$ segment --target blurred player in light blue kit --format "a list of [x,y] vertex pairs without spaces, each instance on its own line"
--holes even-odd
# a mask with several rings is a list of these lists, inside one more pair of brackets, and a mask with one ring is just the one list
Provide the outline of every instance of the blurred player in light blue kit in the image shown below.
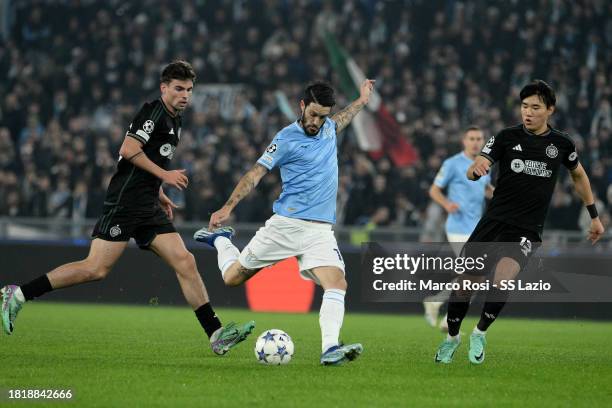
[[[336,206],[338,183],[337,141],[336,134],[346,128],[356,114],[367,104],[373,89],[374,81],[365,79],[361,85],[359,98],[342,110],[330,116],[335,100],[333,89],[327,83],[317,82],[307,87],[300,102],[301,118],[278,132],[266,150],[251,170],[244,175],[223,207],[212,214],[208,227],[195,232],[194,238],[215,247],[218,252],[218,263],[225,283],[230,286],[240,285],[265,267],[290,257],[296,256],[302,277],[312,280],[323,287],[324,292],[319,319],[322,337],[322,347],[321,364],[328,365],[338,364],[355,359],[363,350],[361,343],[345,345],[339,343],[339,335],[344,315],[344,299],[347,288],[344,263],[331,226],[336,222]],[[221,226],[228,220],[233,209],[258,183],[267,172],[279,166],[282,182],[282,192],[273,205],[274,214],[241,252],[232,244],[233,228]]]
[[[470,236],[482,216],[486,197],[491,198],[493,189],[490,183],[490,175],[486,175],[475,182],[467,180],[465,176],[467,170],[484,146],[484,136],[482,130],[475,126],[469,126],[464,133],[462,141],[464,150],[446,159],[443,164],[429,190],[430,197],[448,213],[445,228],[447,239],[456,256],[460,255],[463,246]],[[423,303],[426,321],[434,328],[437,324],[437,319],[440,309],[450,297],[450,291],[442,291],[434,295],[426,298]],[[446,316],[440,321],[440,329],[447,331]],[[446,189],[446,195],[442,191]]]

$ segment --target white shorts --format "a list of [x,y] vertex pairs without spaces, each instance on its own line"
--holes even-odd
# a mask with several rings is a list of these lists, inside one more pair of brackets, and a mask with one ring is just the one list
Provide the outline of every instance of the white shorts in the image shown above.
[[446,234],[449,243],[452,249],[456,256],[460,256],[463,247],[465,242],[467,242],[470,236],[469,234],[449,233],[448,231]]
[[242,266],[248,269],[260,269],[293,256],[297,257],[300,273],[302,277],[319,283],[311,270],[316,267],[329,266],[340,268],[344,274],[345,266],[337,244],[331,224],[313,222],[285,217],[276,214],[266,221],[265,226],[259,229],[256,234],[240,254],[239,261]]

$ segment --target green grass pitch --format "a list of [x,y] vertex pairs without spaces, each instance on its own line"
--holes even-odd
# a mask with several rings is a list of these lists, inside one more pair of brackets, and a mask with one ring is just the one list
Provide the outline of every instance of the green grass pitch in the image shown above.
[[[73,402],[36,402],[34,406],[129,407],[233,407],[237,406],[288,407],[464,406],[502,407],[507,406],[609,406],[612,402],[612,324],[595,322],[501,319],[489,330],[486,362],[481,366],[471,366],[467,360],[467,335],[450,366],[434,365],[433,357],[442,334],[426,325],[421,316],[348,314],[345,318],[342,336],[346,342],[362,342],[366,350],[359,360],[340,367],[319,366],[320,338],[317,313],[304,315],[252,313],[244,310],[225,309],[216,310],[224,322],[256,319],[257,327],[251,338],[222,357],[214,356],[193,314],[187,307],[123,306],[43,303],[35,302],[22,309],[13,335],[0,337],[2,369],[0,374],[1,406],[32,406],[32,402],[6,400],[7,388],[29,389],[70,388],[74,394]],[[253,351],[254,342],[259,333],[270,328],[282,328],[294,338],[296,349],[293,361],[287,366],[274,367],[257,364]],[[466,319],[464,330],[471,330],[475,319]]]

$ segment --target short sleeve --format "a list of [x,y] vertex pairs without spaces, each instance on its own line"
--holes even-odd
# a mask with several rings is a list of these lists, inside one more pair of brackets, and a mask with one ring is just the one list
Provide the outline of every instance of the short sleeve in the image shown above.
[[563,164],[569,171],[573,170],[577,168],[579,162],[575,144],[571,139],[568,139],[569,147],[565,153],[563,160]]
[[452,178],[453,169],[449,161],[450,160],[445,160],[442,166],[438,172],[434,180],[435,185],[440,188],[446,188]]
[[487,142],[481,151],[480,155],[486,158],[493,163],[499,161],[502,157],[504,153],[504,146],[503,141],[500,134],[491,137]]
[[145,144],[148,142],[155,127],[155,122],[152,117],[153,112],[150,104],[145,103],[136,115],[130,124],[126,136],[130,136]]
[[273,169],[274,167],[279,166],[286,162],[290,152],[290,148],[289,143],[277,134],[260,158],[259,158],[257,162],[265,167],[269,170]]

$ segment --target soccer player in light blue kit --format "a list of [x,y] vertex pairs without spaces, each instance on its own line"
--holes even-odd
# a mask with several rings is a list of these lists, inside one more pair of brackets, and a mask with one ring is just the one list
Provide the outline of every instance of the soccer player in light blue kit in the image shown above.
[[[208,227],[195,232],[194,238],[215,247],[218,252],[218,264],[226,285],[233,286],[242,284],[263,268],[289,257],[296,256],[302,276],[322,286],[324,291],[319,320],[322,337],[322,347],[321,364],[328,365],[340,364],[358,357],[364,348],[359,344],[343,345],[339,343],[339,335],[344,316],[344,299],[347,288],[344,263],[331,227],[336,222],[336,205],[338,184],[337,133],[346,128],[356,114],[368,103],[375,81],[365,79],[361,85],[359,98],[342,110],[330,116],[335,100],[333,89],[325,83],[317,82],[307,87],[300,102],[301,118],[278,132],[256,164],[241,179],[228,200],[221,209],[212,214]],[[274,214],[241,252],[232,244],[233,228],[223,225],[235,207],[258,183],[265,174],[276,166],[280,168],[282,183],[282,192],[273,205]]]
[[[469,126],[464,133],[462,142],[464,149],[444,161],[429,191],[430,198],[444,208],[448,215],[445,227],[447,239],[456,256],[460,255],[463,246],[470,236],[481,217],[484,209],[485,196],[491,198],[493,189],[490,183],[490,175],[486,175],[475,182],[467,180],[465,176],[467,170],[484,146],[484,136],[482,130],[475,126]],[[425,318],[432,327],[437,326],[437,319],[440,309],[450,296],[450,291],[443,291],[424,299]],[[440,329],[444,331],[448,330],[445,316],[440,323]],[[443,192],[445,188],[447,195]]]

